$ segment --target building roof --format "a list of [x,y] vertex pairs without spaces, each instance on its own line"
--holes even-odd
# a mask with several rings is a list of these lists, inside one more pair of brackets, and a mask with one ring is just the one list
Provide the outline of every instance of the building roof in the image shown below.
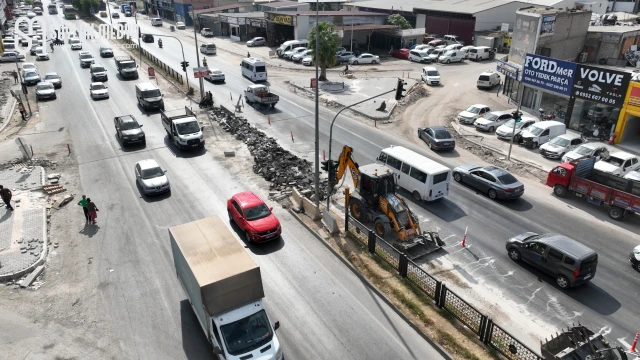
[[264,12],[250,12],[246,13],[232,13],[206,14],[201,14],[202,17],[216,17],[221,16],[239,18],[264,18]]
[[[382,13],[377,13],[365,11],[319,11],[318,14],[320,16],[378,16],[388,16],[388,14]],[[303,16],[316,16],[316,11],[309,10],[309,11],[275,11],[264,11],[266,12],[282,14],[296,16],[294,15]]]
[[354,26],[348,25],[336,26],[337,31],[338,30],[349,31],[354,30],[352,31],[365,30],[370,30],[389,29],[393,29],[398,28],[398,27],[394,25],[390,25],[368,24],[363,24],[361,25],[352,25]]
[[640,26],[589,26],[588,31],[590,33],[615,33],[619,34],[623,33],[640,31]]
[[[437,11],[455,13],[473,14],[488,10],[497,7],[513,3],[520,3],[520,1],[506,0],[455,0],[451,1],[434,1],[426,3],[422,6],[414,8],[417,10],[426,11]],[[524,8],[527,3],[522,2]],[[532,6],[536,4],[528,4]]]
[[279,2],[275,2],[263,3],[259,5],[275,8],[282,7],[286,7],[297,6],[301,4],[299,2],[287,1],[280,1]]
[[395,0],[391,1],[387,0],[367,0],[363,1],[351,2],[344,5],[346,6],[364,8],[368,8],[401,11],[412,12],[414,8],[423,8],[428,6],[435,1],[427,0]]
[[196,15],[199,14],[203,13],[216,12],[227,10],[240,8],[244,7],[251,6],[250,4],[231,4],[229,5],[228,5],[216,7],[204,9],[199,9],[194,11]]
[[563,9],[559,8],[547,7],[539,6],[541,7],[534,7],[518,10],[519,12],[532,13],[543,15],[552,15],[562,13],[578,13],[591,12],[590,10],[574,9]]

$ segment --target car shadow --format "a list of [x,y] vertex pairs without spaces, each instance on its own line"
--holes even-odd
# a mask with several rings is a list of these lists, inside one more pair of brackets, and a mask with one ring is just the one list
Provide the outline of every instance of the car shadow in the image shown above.
[[467,215],[458,205],[446,198],[442,198],[438,200],[429,202],[422,201],[418,202],[413,199],[413,195],[406,190],[402,189],[399,189],[398,194],[407,200],[411,199],[412,206],[418,206],[436,216],[446,222],[451,222],[459,219]]
[[630,213],[626,214],[621,221],[617,221],[610,218],[608,214],[608,207],[601,206],[597,206],[588,202],[584,197],[578,197],[570,193],[564,198],[557,197],[550,187],[550,194],[561,202],[565,203],[568,208],[575,208],[585,212],[594,217],[596,220],[610,223],[634,233],[640,233],[640,216]]
[[455,150],[439,151],[433,151],[433,153],[445,158],[455,158],[460,157],[460,155],[457,150],[453,149]]
[[273,240],[267,242],[261,243],[256,243],[248,242],[244,233],[236,223],[229,218],[229,223],[232,228],[236,234],[241,240],[246,248],[256,255],[267,255],[277,251],[283,248],[285,242],[283,236],[281,236]]
[[120,150],[126,153],[133,152],[146,149],[146,144],[140,143],[135,143],[124,145],[126,144],[122,143],[117,135],[117,133],[114,133],[114,138],[116,142],[120,146]]
[[522,197],[515,199],[498,199],[497,202],[507,208],[514,211],[522,212],[527,211],[533,208],[533,205],[528,201]]
[[556,283],[554,277],[523,261],[516,262],[522,269],[531,273],[536,276],[539,282],[543,282],[562,292],[576,301],[596,312],[602,315],[611,315],[621,308],[621,303],[615,298],[601,288],[590,281],[573,288],[565,289],[560,288]]
[[190,158],[197,157],[203,155],[207,152],[206,147],[198,148],[197,149],[181,151],[175,147],[175,146],[166,134],[164,138],[164,143],[169,150],[178,158]]
[[252,104],[251,105],[247,104],[244,106],[251,108],[256,111],[262,114],[270,115],[274,114],[278,114],[282,113],[282,110],[278,109],[276,104],[276,107],[266,106],[261,105],[257,104],[256,105]]
[[181,324],[182,344],[183,350],[187,359],[193,360],[200,359],[218,359],[213,353],[213,348],[202,329],[190,303],[188,299],[180,300],[180,312]]
[[144,193],[140,184],[136,181],[136,186],[140,194],[140,198],[142,198],[145,202],[150,203],[152,203],[164,200],[170,197],[171,197],[171,189],[165,192],[155,195],[148,195]]
[[116,72],[116,78],[122,81],[134,81],[139,79],[139,77],[137,78],[126,78],[122,76],[119,72]]

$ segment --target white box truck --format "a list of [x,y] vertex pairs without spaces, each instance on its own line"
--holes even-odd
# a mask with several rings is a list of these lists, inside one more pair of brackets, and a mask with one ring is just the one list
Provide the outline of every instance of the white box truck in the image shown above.
[[263,305],[264,294],[259,266],[252,259],[222,219],[218,215],[169,228],[169,233],[176,272],[199,322],[219,359],[232,360],[238,359],[283,360],[284,356],[275,331],[279,326],[279,321],[272,325]]

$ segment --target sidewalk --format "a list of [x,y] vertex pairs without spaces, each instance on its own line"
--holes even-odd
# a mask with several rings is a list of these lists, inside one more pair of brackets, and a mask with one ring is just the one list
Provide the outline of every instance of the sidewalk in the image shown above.
[[0,183],[13,191],[12,204],[15,210],[11,211],[4,207],[0,208],[0,281],[18,278],[45,262],[47,250],[47,237],[45,197],[44,193],[30,191],[39,188],[44,184],[44,170],[41,166],[29,167],[20,164],[4,170],[0,171]]

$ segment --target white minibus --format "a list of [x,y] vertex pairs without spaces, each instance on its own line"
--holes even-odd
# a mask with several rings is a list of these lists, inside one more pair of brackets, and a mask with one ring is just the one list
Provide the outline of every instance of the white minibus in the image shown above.
[[241,68],[243,76],[247,77],[254,82],[259,81],[267,81],[267,74],[266,63],[260,59],[251,57],[249,58],[244,58],[241,63]]
[[412,194],[415,200],[420,201],[433,201],[444,197],[448,195],[451,178],[451,169],[433,160],[427,158],[409,149],[399,146],[391,146],[391,147],[383,149],[376,160],[390,167],[394,171],[397,185]]

